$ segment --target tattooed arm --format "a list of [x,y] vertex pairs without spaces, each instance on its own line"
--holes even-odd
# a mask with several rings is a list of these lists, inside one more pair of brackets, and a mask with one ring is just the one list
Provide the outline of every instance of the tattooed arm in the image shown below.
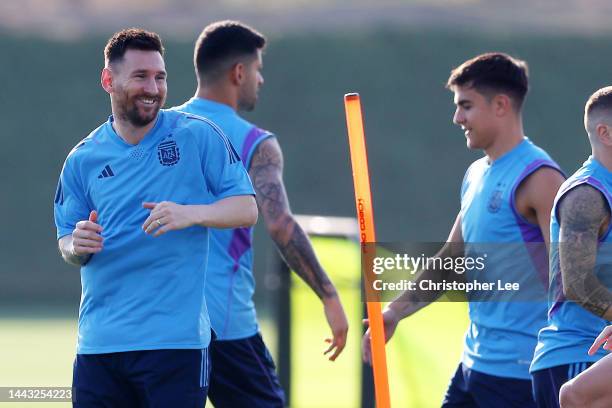
[[612,320],[612,293],[599,281],[594,272],[598,247],[598,238],[607,227],[610,217],[610,210],[601,193],[590,185],[581,185],[567,192],[559,206],[560,226],[559,253],[564,295],[569,300],[575,301],[592,313],[607,320]]
[[330,345],[326,353],[332,352],[330,360],[335,360],[345,346],[348,324],[344,311],[335,288],[333,284],[319,263],[308,238],[291,213],[287,196],[282,177],[283,167],[283,158],[281,148],[275,138],[269,138],[260,143],[252,158],[249,171],[256,193],[256,199],[268,231],[288,266],[298,274],[312,289],[323,302],[326,317],[333,334],[333,339],[327,339]]

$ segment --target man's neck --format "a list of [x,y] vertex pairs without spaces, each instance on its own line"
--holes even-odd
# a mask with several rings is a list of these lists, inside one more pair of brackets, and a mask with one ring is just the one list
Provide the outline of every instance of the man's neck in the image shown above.
[[227,89],[220,85],[216,86],[198,86],[195,96],[199,98],[207,99],[212,101],[230,106],[236,112],[238,107],[237,98],[233,92]]
[[484,150],[485,153],[489,159],[489,162],[493,162],[506,153],[510,151],[522,142],[525,137],[521,120],[508,126],[503,127],[499,134],[497,136],[492,144]]
[[599,149],[593,149],[592,153],[595,159],[601,163],[608,171],[612,172],[612,149],[609,150],[611,151],[606,151],[605,152],[603,148]]
[[157,117],[147,125],[143,127],[136,127],[130,123],[126,120],[122,120],[115,115],[112,124],[113,128],[117,134],[122,139],[127,143],[131,145],[135,145],[141,142],[144,138],[147,133],[154,127],[157,120]]

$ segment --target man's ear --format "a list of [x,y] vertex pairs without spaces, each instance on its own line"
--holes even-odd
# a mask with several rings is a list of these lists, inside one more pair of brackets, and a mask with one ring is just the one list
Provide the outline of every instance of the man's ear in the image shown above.
[[230,80],[233,85],[241,85],[244,79],[245,73],[245,66],[242,62],[238,62],[231,68],[230,73]]
[[604,123],[598,123],[596,126],[595,131],[596,129],[596,135],[601,144],[608,147],[612,147],[612,136],[611,127],[608,125]]
[[101,76],[101,85],[104,90],[108,93],[112,93],[113,89],[113,74],[110,68],[106,67],[102,69]]
[[498,94],[493,97],[492,104],[495,114],[499,117],[507,115],[512,109],[512,101],[508,95],[504,94]]

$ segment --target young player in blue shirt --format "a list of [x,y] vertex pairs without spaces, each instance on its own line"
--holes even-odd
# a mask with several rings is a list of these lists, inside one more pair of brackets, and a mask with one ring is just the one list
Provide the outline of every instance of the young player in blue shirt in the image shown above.
[[[252,28],[235,21],[224,21],[211,24],[205,28],[196,42],[194,59],[198,83],[196,95],[184,104],[174,109],[204,116],[222,128],[236,148],[250,174],[257,195],[256,199],[264,219],[266,228],[288,265],[310,286],[323,303],[324,311],[333,336],[326,353],[333,362],[345,346],[348,323],[335,287],[319,263],[307,236],[292,216],[282,177],[283,159],[280,145],[273,134],[250,123],[239,116],[237,111],[252,111],[256,105],[258,90],[263,83],[262,70],[262,53],[266,39]],[[209,398],[217,408],[246,406],[253,407],[284,407],[286,403],[271,357],[260,335],[252,298],[254,291],[252,237],[252,228],[238,228],[231,230],[211,230],[211,260],[206,295],[212,322],[217,338],[211,345],[212,372],[209,393]]]
[[204,295],[208,252],[208,228],[249,226],[255,223],[257,214],[254,192],[240,158],[220,130],[207,120],[180,112],[160,110],[166,99],[166,73],[161,40],[156,34],[138,29],[128,29],[115,34],[104,47],[105,65],[101,77],[102,88],[110,95],[112,114],[107,122],[96,129],[69,153],[61,173],[54,205],[60,252],[67,262],[81,266],[82,295],[79,313],[78,344],[73,376],[74,406],[155,407],[184,407],[203,406],[206,400],[209,366],[208,349],[211,331]]
[[[447,243],[436,256],[443,258],[465,256],[480,245],[489,252],[483,277],[487,281],[510,280],[531,291],[529,302],[520,301],[522,294],[495,295],[488,301],[468,293],[470,323],[465,338],[463,357],[445,395],[442,407],[534,407],[529,370],[538,331],[545,323],[546,315],[545,293],[546,267],[539,271],[531,243],[540,241],[539,255],[545,257],[553,198],[564,178],[555,162],[524,135],[521,110],[528,87],[527,63],[501,53],[488,53],[473,58],[452,71],[446,86],[453,92],[456,108],[453,121],[464,130],[468,148],[483,150],[485,156],[472,164],[466,172],[461,190],[461,209],[450,232]],[[383,315],[387,341],[391,338],[400,320],[418,311],[441,295],[442,291],[429,292],[407,291],[385,308]],[[424,269],[418,279],[453,279],[454,272],[433,269]],[[370,331],[364,335],[363,352],[366,361],[370,358]],[[466,272],[468,282],[475,277]]]
[[572,175],[561,187],[556,197],[551,219],[551,282],[549,293],[548,325],[540,331],[536,350],[531,369],[534,380],[534,388],[539,408],[576,407],[612,407],[612,395],[609,391],[610,356],[588,368],[604,356],[605,352],[594,347],[586,354],[594,338],[612,321],[612,238],[610,221],[612,200],[612,87],[607,87],[594,92],[585,105],[584,124],[593,153],[579,170]]

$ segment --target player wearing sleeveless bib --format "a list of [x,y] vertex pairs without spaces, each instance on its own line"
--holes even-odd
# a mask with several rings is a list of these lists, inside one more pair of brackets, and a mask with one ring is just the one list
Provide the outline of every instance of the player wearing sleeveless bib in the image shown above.
[[[456,108],[453,121],[465,131],[468,148],[482,150],[486,155],[468,167],[461,188],[461,208],[445,245],[435,256],[441,258],[489,255],[482,275],[488,281],[507,280],[531,290],[530,298],[524,299],[517,295],[495,293],[490,300],[468,292],[470,322],[465,336],[463,356],[444,398],[442,407],[535,407],[528,370],[536,343],[537,332],[546,322],[546,252],[550,215],[554,196],[564,177],[556,163],[541,149],[524,136],[521,117],[521,107],[528,87],[526,64],[505,54],[491,53],[474,57],[452,71],[446,87],[453,91]],[[442,295],[443,290],[425,294],[415,291],[407,291],[387,306],[383,313],[387,338],[391,337],[400,320],[416,312]],[[454,272],[429,267],[419,272],[417,280],[457,280],[459,275]],[[364,359],[369,360],[369,331],[363,341]],[[470,272],[466,272],[468,283],[473,277]]]
[[589,347],[610,322],[612,318],[612,235],[610,231],[610,209],[612,205],[612,141],[609,129],[612,124],[612,86],[598,90],[590,97],[585,108],[585,126],[593,153],[579,170],[564,183],[556,197],[552,214],[551,231],[551,283],[549,291],[548,325],[539,332],[539,339],[531,369],[534,380],[534,390],[540,407],[571,407],[612,406],[612,395],[609,391],[609,376],[612,372],[612,364],[608,356],[600,361],[606,353],[594,346],[588,354]]
[[[332,334],[326,353],[330,353],[330,360],[334,360],[345,346],[348,324],[340,300],[334,286],[317,260],[308,238],[291,213],[282,177],[283,163],[282,151],[275,136],[241,118],[237,112],[253,110],[256,104],[258,88],[263,84],[262,69],[262,51],[265,45],[265,38],[250,27],[236,21],[224,21],[211,24],[203,30],[196,44],[195,59],[198,82],[196,96],[175,109],[203,116],[213,121],[229,138],[238,151],[252,179],[257,195],[257,200],[267,230],[289,267],[301,277],[321,300]],[[212,371],[209,398],[217,408],[250,407],[284,407],[287,403],[276,373],[275,365],[259,331],[253,299],[254,288],[253,265],[252,227],[211,231],[210,263],[206,294],[212,324],[217,336],[211,347]]]

